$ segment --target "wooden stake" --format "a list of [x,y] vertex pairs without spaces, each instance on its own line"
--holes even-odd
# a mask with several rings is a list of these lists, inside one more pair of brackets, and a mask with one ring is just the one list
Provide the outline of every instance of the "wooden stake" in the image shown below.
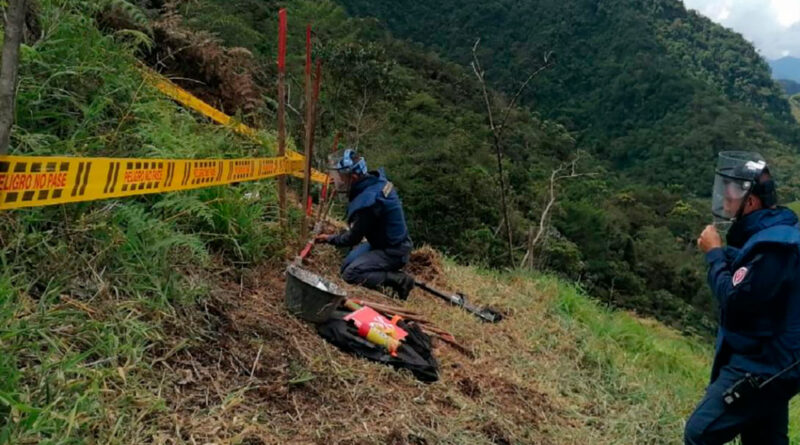
[[438,338],[455,349],[469,358],[475,359],[474,352],[462,345],[456,342],[452,336],[448,336],[426,331],[425,326],[420,328],[427,334],[432,337]]
[[[285,8],[279,11],[279,32],[278,55],[278,83],[277,87],[278,103],[278,114],[277,118],[278,130],[278,156],[286,156],[286,124],[285,120],[286,100],[285,71],[286,48],[287,34],[287,12]],[[286,176],[279,176],[278,181],[279,207],[280,211],[279,218],[283,227],[287,227],[286,192]]]
[[[310,187],[311,157],[313,130],[313,114],[314,110],[313,103],[312,78],[311,69],[311,25],[309,24],[306,31],[306,55],[305,78],[305,105],[306,109],[305,124],[305,162],[302,203],[302,205],[306,205],[309,195]],[[301,229],[301,238],[305,240],[308,236],[308,218],[304,212]]]

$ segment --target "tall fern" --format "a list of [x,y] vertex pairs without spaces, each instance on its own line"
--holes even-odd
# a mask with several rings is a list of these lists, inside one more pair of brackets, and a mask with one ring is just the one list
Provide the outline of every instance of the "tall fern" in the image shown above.
[[152,35],[152,30],[149,19],[142,8],[127,0],[87,0],[82,3],[94,14],[105,14],[116,17]]
[[120,13],[128,20],[140,26],[144,29],[150,29],[149,20],[142,9],[126,0],[104,0],[107,4],[106,9]]
[[196,194],[184,193],[172,193],[174,194],[165,195],[162,200],[155,204],[152,208],[163,210],[168,219],[180,218],[184,222],[190,219],[202,221],[206,226],[205,228],[212,227],[214,223],[215,211],[210,207],[209,202],[201,200]]

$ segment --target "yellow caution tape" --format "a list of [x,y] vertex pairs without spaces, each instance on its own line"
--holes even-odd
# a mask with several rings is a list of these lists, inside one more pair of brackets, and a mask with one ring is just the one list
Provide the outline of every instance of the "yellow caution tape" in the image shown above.
[[[326,183],[330,181],[328,175],[312,169],[311,178],[312,182],[322,183],[320,184]],[[304,170],[301,166],[300,170],[292,172],[291,175],[298,178],[304,178]],[[302,166],[302,159],[300,162]]]
[[[188,160],[162,159],[1,156],[0,161],[0,210],[39,206],[194,189],[234,183],[258,180],[287,174],[302,175],[304,161],[290,158],[207,159]],[[318,173],[318,177],[325,179],[325,175]]]
[[[288,150],[286,157],[262,158],[178,160],[174,159],[114,158],[0,156],[0,210],[42,206],[194,189],[263,179],[285,175],[303,178],[305,168],[304,155]],[[144,76],[152,85],[174,100],[274,150],[258,137],[258,131],[240,123],[152,71],[146,70]],[[312,169],[311,178],[314,182],[325,183],[329,180],[327,174]]]
[[[264,141],[259,138],[258,131],[237,121],[223,112],[218,110],[147,67],[142,70],[145,79],[154,87],[167,96],[179,103],[205,116],[218,123],[229,127],[234,131],[251,139],[269,148],[272,153],[276,152],[275,145]],[[311,180],[315,182],[323,183],[328,181],[327,175],[312,168]],[[304,155],[288,149],[287,157],[293,160],[301,160],[305,159]],[[300,171],[292,172],[293,176],[303,178],[303,167]]]
[[[238,122],[233,118],[223,112],[218,110],[167,79],[148,69],[143,70],[145,79],[158,90],[167,96],[185,106],[194,110],[216,122],[223,125],[228,126],[238,133],[253,139],[257,142],[265,145],[267,144],[258,137],[258,131],[244,124]],[[274,145],[269,148],[274,149]]]

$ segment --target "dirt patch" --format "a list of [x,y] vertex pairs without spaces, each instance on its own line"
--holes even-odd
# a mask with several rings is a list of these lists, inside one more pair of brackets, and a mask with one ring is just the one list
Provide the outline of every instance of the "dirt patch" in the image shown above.
[[500,377],[495,376],[483,381],[483,393],[493,398],[496,402],[508,407],[509,411],[518,419],[525,422],[534,427],[546,421],[560,412],[548,395],[528,387],[512,382]]
[[493,443],[499,445],[509,445],[512,443],[507,434],[501,426],[493,421],[486,424],[482,429],[483,434]]
[[436,282],[444,273],[443,264],[441,254],[429,246],[426,245],[416,250],[411,253],[409,262],[405,270],[420,280],[428,282]]
[[458,381],[458,387],[462,394],[473,399],[480,397],[481,393],[480,386],[473,380],[467,377],[468,378],[463,378]]
[[388,445],[428,445],[429,442],[423,437],[419,436],[415,434],[406,434],[398,429],[394,429],[390,434],[386,436],[384,443]]

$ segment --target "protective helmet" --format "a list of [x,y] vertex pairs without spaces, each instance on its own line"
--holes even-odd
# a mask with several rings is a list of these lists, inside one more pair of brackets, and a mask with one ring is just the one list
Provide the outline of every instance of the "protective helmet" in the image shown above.
[[365,160],[357,154],[355,150],[349,148],[344,150],[343,154],[339,154],[337,153],[331,156],[339,159],[335,163],[335,169],[342,173],[350,174],[351,173],[362,175],[367,174],[367,166]]
[[773,207],[777,202],[774,182],[771,178],[766,162],[760,154],[752,152],[730,151],[726,152],[720,152],[717,165],[712,200],[712,214],[723,221],[731,222],[741,218],[748,197],[752,194],[760,198],[764,207]]
[[352,174],[365,175],[368,171],[366,161],[356,153],[354,149],[349,148],[342,151],[337,152],[329,156],[329,163],[328,167],[330,176],[333,178],[337,192],[345,192],[349,191]]

